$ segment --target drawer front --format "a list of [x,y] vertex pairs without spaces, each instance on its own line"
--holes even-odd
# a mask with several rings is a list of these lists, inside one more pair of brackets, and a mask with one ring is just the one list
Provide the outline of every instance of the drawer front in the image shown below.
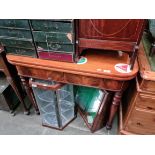
[[73,53],[65,53],[57,52],[53,52],[49,51],[51,52],[43,51],[37,51],[38,53],[38,57],[42,59],[46,59],[59,61],[74,62],[74,57]]
[[65,72],[64,77],[65,82],[77,85],[88,86],[98,87],[97,88],[100,86],[101,80],[102,79],[96,78],[98,79],[91,77],[90,77],[79,75],[67,73],[66,74]]
[[69,44],[73,43],[73,34],[71,33],[55,33],[49,32],[37,31],[33,31],[34,39],[36,42],[52,42],[56,43]]
[[3,28],[0,28],[0,39],[3,38],[9,38],[13,37],[14,38],[27,39],[31,39],[32,41],[32,36],[30,31],[28,30],[13,29],[9,29],[5,28],[7,29]]
[[136,102],[136,106],[142,108],[149,110],[155,110],[155,96],[142,93],[138,93],[138,94]]
[[6,51],[6,53],[12,53],[10,54],[20,55],[32,57],[37,57],[36,52],[34,49],[27,49],[21,48],[9,47],[5,47]]
[[140,109],[136,108],[138,109],[134,109],[133,112],[132,112],[127,124],[125,127],[125,131],[126,130],[133,133],[140,134],[155,134],[155,111],[149,111]]
[[142,89],[144,91],[154,92],[155,94],[155,81],[145,80],[144,79],[141,85],[140,84],[140,89]]
[[72,22],[61,22],[49,20],[31,20],[31,22],[33,30],[38,31],[48,31],[57,32],[72,33],[73,31],[73,26]]
[[1,42],[3,46],[16,47],[18,47],[30,49],[34,49],[34,45],[32,41],[23,41],[19,39],[15,39],[17,40],[13,39],[15,40],[11,39],[7,38],[9,39],[2,38],[4,39],[0,39],[0,43]]
[[55,80],[53,81],[63,82],[63,72],[51,71],[41,69],[35,68],[30,68],[21,66],[17,66],[17,68],[19,75],[26,76],[26,77],[30,77],[44,80]]
[[36,45],[38,50],[49,51],[66,52],[64,53],[69,52],[71,52],[69,53],[74,52],[74,45],[70,44],[62,44],[49,42],[44,43],[46,42],[36,42]]
[[30,29],[29,25],[28,20],[21,19],[23,20],[19,19],[1,19],[0,22],[0,27],[6,27],[19,28]]
[[[85,86],[89,87],[87,86],[103,89],[110,90],[108,85],[103,84],[103,79],[101,78],[92,77],[75,74],[65,73],[64,75],[64,79],[65,81],[63,82],[67,82],[72,84]],[[122,89],[122,85],[118,86],[119,85],[110,87],[113,91],[116,90],[120,90]],[[108,80],[110,81],[109,82],[111,81],[112,84],[114,82],[115,84],[115,81]]]
[[122,90],[125,85],[125,83],[121,81],[119,81],[108,79],[102,79],[102,82],[100,86],[102,90],[104,88],[108,90],[117,91]]

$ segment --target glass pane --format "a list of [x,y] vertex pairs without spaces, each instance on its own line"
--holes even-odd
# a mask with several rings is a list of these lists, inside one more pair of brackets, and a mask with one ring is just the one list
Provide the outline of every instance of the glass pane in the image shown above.
[[65,86],[58,90],[57,93],[57,97],[59,105],[61,115],[62,123],[63,127],[65,125],[74,118],[75,114],[74,113],[74,104],[75,106],[74,102],[73,89],[73,85],[65,85]]
[[102,102],[104,96],[104,92],[101,90],[94,88],[85,87],[79,86],[76,94],[76,102],[85,114],[86,117],[89,124],[92,124],[98,112],[100,106]]
[[42,117],[43,125],[46,125],[54,127],[58,127],[58,123],[56,115],[56,109],[55,104],[57,104],[56,101],[56,97],[54,91],[41,89],[34,87],[33,88],[34,93],[37,103],[38,107]]

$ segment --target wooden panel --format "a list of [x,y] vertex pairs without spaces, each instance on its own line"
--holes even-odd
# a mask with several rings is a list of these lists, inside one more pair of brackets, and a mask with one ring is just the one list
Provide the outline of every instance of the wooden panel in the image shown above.
[[136,108],[138,109],[134,109],[128,122],[126,126],[125,125],[125,130],[129,132],[140,134],[155,134],[155,111],[149,111],[140,109]]
[[155,94],[155,81],[147,80],[145,80],[143,79],[139,87],[141,90],[145,91],[154,92]]
[[72,33],[73,31],[73,26],[71,22],[69,22],[65,21],[67,22],[62,21],[64,22],[49,20],[31,20],[31,22],[33,30],[38,31],[38,30],[41,31],[45,31],[60,32]]
[[134,133],[129,132],[125,130],[124,131],[124,126],[123,122],[124,124],[123,120],[124,116],[123,115],[122,104],[120,104],[119,111],[119,129],[118,134],[125,135],[133,135]]
[[20,75],[29,77],[36,78],[46,80],[62,81],[63,81],[63,73],[61,72],[51,71],[39,69],[33,68],[29,68],[22,66],[17,66],[19,76]]
[[102,80],[101,78],[97,78],[85,76],[86,77],[83,77],[82,81],[83,79],[83,85],[85,83],[87,85],[94,87],[100,87]]
[[19,28],[30,29],[28,22],[28,20],[20,19],[0,19],[0,27],[4,27]]
[[56,33],[52,32],[36,31],[33,31],[34,39],[36,42],[51,42],[60,43],[69,44],[74,42],[73,40],[74,38],[72,33],[58,33],[60,32]]
[[64,76],[64,82],[75,84],[80,85],[84,84],[83,83],[82,76],[73,74],[65,73]]
[[136,102],[136,106],[142,108],[149,110],[155,110],[155,95],[151,95],[142,93],[138,93],[137,99]]
[[86,48],[93,48],[100,49],[115,50],[119,50],[126,51],[128,52],[133,51],[133,47],[135,46],[135,43],[130,43],[121,41],[117,42],[119,41],[114,41],[100,40],[88,39],[80,38],[79,41],[79,47]]
[[119,83],[118,81],[105,79],[103,80],[102,78],[98,78],[86,76],[77,75],[73,74],[64,73],[64,82],[72,83],[72,84],[85,86],[90,87],[94,87],[102,89],[110,90],[115,91],[122,90],[123,86],[123,82],[121,82]]
[[132,19],[81,19],[83,20],[79,20],[79,36],[80,38],[97,39],[110,40],[125,41],[134,42],[138,42],[140,38],[139,37],[141,33],[144,22],[144,20]]
[[155,72],[152,71],[151,68],[150,64],[146,55],[146,53],[145,53],[143,44],[141,42],[140,47],[140,48],[138,52],[138,61],[140,70],[140,74],[141,78],[147,81],[148,80],[155,81]]
[[103,79],[100,86],[102,88],[106,88],[104,89],[111,90],[112,89],[116,91],[117,90],[118,91],[123,89],[123,86],[125,86],[123,81],[119,81],[107,79]]
[[72,84],[85,86],[90,87],[95,87],[99,88],[100,86],[100,82],[101,84],[102,80],[101,78],[96,78],[85,76],[78,75],[66,73],[64,75],[64,82],[72,83]]

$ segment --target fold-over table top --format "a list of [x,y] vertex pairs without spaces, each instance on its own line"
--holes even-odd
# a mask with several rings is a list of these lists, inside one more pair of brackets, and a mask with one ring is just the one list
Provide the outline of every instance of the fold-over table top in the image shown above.
[[[119,72],[115,69],[115,65],[121,63],[125,64],[129,64],[129,59],[128,54],[124,53],[123,53],[121,57],[116,51],[101,51],[89,50],[91,51],[87,51],[84,57],[86,57],[88,61],[84,64],[80,64],[64,62],[54,61],[50,60],[46,60],[35,58],[26,57],[22,56],[18,56],[9,54],[7,56],[8,61],[12,64],[16,65],[17,66],[24,66],[28,67],[37,68],[54,71],[58,71],[63,72],[76,74],[81,75],[96,77],[110,79],[119,80],[124,81],[129,80],[135,77],[138,71],[138,66],[137,61],[135,62],[134,69],[131,71],[124,73],[122,73],[121,69],[123,68],[118,68]],[[118,67],[120,67],[119,64]]]

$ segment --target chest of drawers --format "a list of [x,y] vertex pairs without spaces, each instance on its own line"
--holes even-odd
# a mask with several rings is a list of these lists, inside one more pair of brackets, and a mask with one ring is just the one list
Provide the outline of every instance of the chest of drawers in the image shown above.
[[147,50],[145,43],[147,42],[144,42],[144,48],[141,44],[141,49],[138,54],[138,60],[140,68],[140,72],[136,79],[130,88],[126,95],[126,105],[122,105],[122,108],[120,108],[120,133],[123,134],[155,134],[155,83],[155,71],[154,73],[153,68],[151,69],[150,60],[149,62],[150,57],[148,57],[149,51],[149,47]]
[[61,61],[74,62],[75,53],[75,49],[74,44],[75,40],[74,38],[75,36],[74,20],[31,20],[32,30],[34,38],[35,43],[36,45],[39,58],[46,59],[56,60]]
[[0,22],[0,41],[2,45],[3,46],[4,46],[7,53],[11,53],[13,54],[29,56],[33,57],[37,57],[35,49],[35,46],[33,41],[33,37],[31,32],[31,28],[30,25],[29,20],[19,19],[1,19]]

